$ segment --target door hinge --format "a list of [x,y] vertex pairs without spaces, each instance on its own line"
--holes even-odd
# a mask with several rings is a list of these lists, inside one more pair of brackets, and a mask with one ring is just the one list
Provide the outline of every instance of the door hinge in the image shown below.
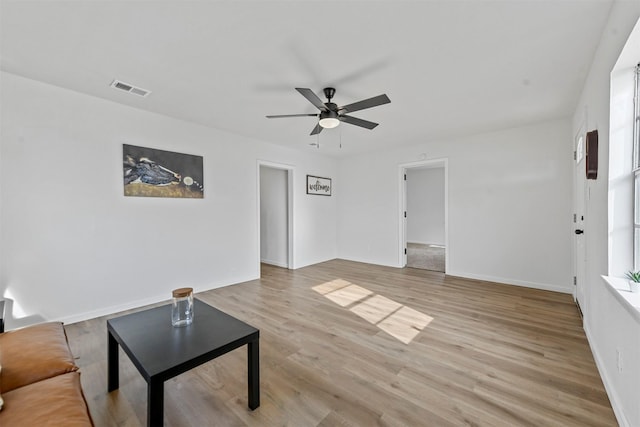
[[406,256],[407,252],[407,248],[404,248],[404,253]]
[[405,173],[404,175],[404,179],[406,182],[407,178],[407,176]]
[[576,223],[577,221],[577,214],[574,213],[573,216],[573,222]]
[[573,160],[577,160],[577,151],[574,151],[573,154]]
[[577,277],[575,276],[573,276],[573,285],[576,286],[577,286]]
[[404,218],[407,218],[407,213],[408,212],[404,211]]

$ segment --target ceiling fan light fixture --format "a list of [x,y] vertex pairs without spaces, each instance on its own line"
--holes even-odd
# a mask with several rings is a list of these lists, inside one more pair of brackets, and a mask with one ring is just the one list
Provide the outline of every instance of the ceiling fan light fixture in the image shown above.
[[340,123],[338,115],[335,111],[329,111],[325,112],[321,112],[320,115],[319,125],[325,128],[329,129],[337,127]]

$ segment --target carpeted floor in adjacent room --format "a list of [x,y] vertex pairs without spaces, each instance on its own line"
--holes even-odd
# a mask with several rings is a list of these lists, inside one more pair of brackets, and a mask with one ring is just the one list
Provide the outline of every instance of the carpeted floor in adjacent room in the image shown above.
[[407,243],[407,267],[423,269],[441,272],[445,272],[445,248],[444,246],[415,243]]

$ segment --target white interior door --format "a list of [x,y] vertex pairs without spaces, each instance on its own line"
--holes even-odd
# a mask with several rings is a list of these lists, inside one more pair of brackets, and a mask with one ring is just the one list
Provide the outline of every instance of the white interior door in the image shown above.
[[401,172],[403,176],[402,183],[402,195],[403,193],[402,202],[402,216],[401,220],[403,225],[402,228],[402,240],[403,252],[401,264],[401,267],[406,267],[407,263],[407,178],[406,169],[402,168]]
[[585,229],[586,213],[586,201],[587,187],[585,157],[585,134],[584,129],[582,125],[579,131],[575,138],[575,144],[574,144],[576,156],[575,167],[575,185],[574,192],[575,196],[574,225],[574,278],[575,292],[574,296],[578,305],[583,313],[587,310],[587,301],[585,301],[586,271],[586,241],[584,233]]

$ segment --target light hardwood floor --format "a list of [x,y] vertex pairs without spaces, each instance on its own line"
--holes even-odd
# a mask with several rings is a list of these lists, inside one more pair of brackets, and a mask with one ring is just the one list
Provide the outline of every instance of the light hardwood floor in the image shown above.
[[[427,270],[389,268],[339,260],[334,260],[294,271],[263,265],[262,279],[201,293],[196,297],[260,329],[261,406],[252,413],[247,406],[246,351],[243,347],[165,383],[165,426],[461,426],[613,426],[617,425],[587,342],[576,308],[570,295],[444,276]],[[146,383],[120,349],[120,390],[106,393],[106,321],[104,317],[65,326],[71,347],[81,369],[83,387],[96,426],[143,426],[146,422]]]

